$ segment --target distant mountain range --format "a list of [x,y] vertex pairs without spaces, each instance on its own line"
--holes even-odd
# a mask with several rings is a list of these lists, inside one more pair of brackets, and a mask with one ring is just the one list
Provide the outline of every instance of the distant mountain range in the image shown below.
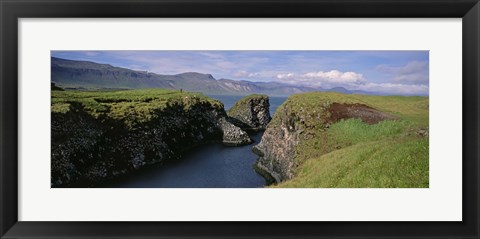
[[304,86],[295,86],[282,83],[272,82],[255,82],[240,80],[221,79],[217,80],[210,74],[205,74],[193,72],[182,73],[175,75],[164,75],[143,71],[138,71],[114,66],[107,64],[101,64],[93,62],[70,60],[53,57],[51,57],[51,82],[65,89],[128,89],[151,88],[181,89],[194,92],[201,92],[207,94],[225,94],[244,95],[254,93],[261,93],[271,95],[289,95],[297,93],[316,91],[330,91],[344,93],[372,94],[372,93],[357,91],[351,91],[341,87],[337,87],[330,89],[315,88]]

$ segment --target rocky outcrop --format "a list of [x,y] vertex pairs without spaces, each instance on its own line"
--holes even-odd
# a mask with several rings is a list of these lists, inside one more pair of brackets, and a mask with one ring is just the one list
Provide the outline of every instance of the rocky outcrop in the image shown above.
[[236,102],[232,108],[227,111],[227,113],[233,123],[241,128],[245,130],[251,130],[255,131],[260,130],[265,130],[267,126],[271,119],[269,108],[270,106],[269,101],[269,97],[266,95],[255,94],[247,96]]
[[221,118],[219,121],[220,126],[223,132],[223,134],[222,141],[224,145],[231,146],[237,146],[241,145],[250,144],[252,141],[247,133],[240,128],[236,126],[230,122],[225,118]]
[[283,107],[279,107],[275,113],[275,119],[267,128],[263,135],[260,143],[253,147],[253,152],[260,156],[254,169],[272,183],[277,183],[289,179],[293,177],[293,171],[295,164],[293,159],[295,154],[295,147],[298,143],[301,130],[299,124],[295,122],[296,115],[289,113],[288,105],[283,105]]
[[[204,143],[214,141],[221,141],[227,145],[239,145],[246,144],[251,142],[248,134],[228,121],[227,117],[222,104],[213,104],[209,102],[189,100],[187,110],[184,102],[169,104],[165,107],[149,111],[151,115],[140,119],[139,115],[128,113],[116,118],[106,114],[93,115],[82,103],[69,102],[63,110],[52,111],[51,172],[51,187],[89,187],[109,179],[126,174],[151,164],[160,164],[168,160],[174,160],[180,158],[182,154],[191,148]],[[124,121],[128,118],[133,123],[128,125]]]
[[332,102],[327,97],[322,98],[322,93],[311,93],[305,94],[294,95],[290,97],[278,108],[272,121],[268,126],[262,137],[261,142],[252,149],[259,157],[254,170],[261,174],[272,183],[278,183],[293,178],[298,164],[295,159],[298,144],[303,140],[307,140],[313,137],[321,137],[319,133],[329,129],[330,125],[339,121],[351,118],[357,118],[368,124],[375,124],[384,120],[393,120],[398,118],[391,115],[380,111],[360,103],[344,103]]

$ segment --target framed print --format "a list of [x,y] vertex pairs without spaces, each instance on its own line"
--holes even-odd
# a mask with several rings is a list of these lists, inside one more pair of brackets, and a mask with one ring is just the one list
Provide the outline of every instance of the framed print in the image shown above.
[[236,1],[39,1],[2,1],[1,120],[1,238],[104,238],[244,237],[248,238],[307,237],[424,237],[479,238],[478,186],[479,16],[480,7],[477,0],[459,1]]

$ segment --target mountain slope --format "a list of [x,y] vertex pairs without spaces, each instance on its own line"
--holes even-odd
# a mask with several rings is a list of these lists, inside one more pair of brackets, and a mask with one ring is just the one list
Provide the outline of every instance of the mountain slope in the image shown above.
[[273,95],[289,95],[295,93],[314,91],[318,91],[320,89],[298,86],[294,86],[273,82],[262,82],[238,81],[227,79],[216,80],[211,74],[203,74],[194,72],[190,72],[173,75],[163,75],[142,71],[137,71],[105,64],[101,64],[93,62],[70,60],[53,57],[51,59],[51,81],[62,87],[67,89],[78,88],[113,88],[130,89],[151,88],[182,89],[188,91],[192,91],[201,92],[209,94],[240,94],[263,93]]
[[63,86],[80,87],[115,88],[173,88],[173,79],[161,79],[161,76],[147,72],[135,71],[106,64],[101,64],[84,61],[75,61],[51,57],[51,81]]

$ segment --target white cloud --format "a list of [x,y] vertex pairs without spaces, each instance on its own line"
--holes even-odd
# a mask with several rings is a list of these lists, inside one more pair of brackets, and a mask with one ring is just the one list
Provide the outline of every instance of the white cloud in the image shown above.
[[283,79],[290,80],[295,77],[295,74],[293,73],[280,73],[282,74],[277,74],[276,78],[277,77],[279,79]]
[[325,82],[333,83],[348,84],[352,84],[359,83],[363,81],[363,75],[355,72],[341,72],[337,70],[333,70],[325,72],[323,71],[305,73],[302,77],[302,78],[322,81]]
[[325,71],[309,72],[302,74],[289,73],[285,73],[277,74],[276,77],[278,81],[291,84],[300,84],[312,87],[327,87],[344,86],[354,84],[360,84],[365,81],[362,74],[354,72],[343,72],[336,70],[332,70],[330,71]]
[[354,86],[355,87],[349,88],[352,90],[358,90],[370,92],[377,92],[393,95],[429,95],[429,89],[428,85],[421,84],[421,85],[402,84],[388,83],[375,83],[367,82],[367,83]]
[[381,65],[377,66],[377,70],[384,73],[390,74],[395,82],[403,83],[408,84],[427,84],[429,80],[429,66],[428,62],[424,61],[412,61],[403,66],[396,67],[385,65]]
[[[280,73],[276,75],[277,81],[289,84],[313,87],[320,87],[325,89],[329,89],[335,87],[343,87],[349,90],[357,90],[369,92],[396,95],[428,95],[429,88],[427,84],[389,83],[373,83],[364,78],[362,74],[355,72],[343,72],[336,70],[332,70],[330,71],[325,71],[309,72],[301,74],[297,74],[292,72],[286,73]],[[405,72],[408,72],[407,69],[401,69]],[[415,72],[414,70],[409,72]]]
[[235,63],[230,61],[219,61],[214,64],[219,67],[221,69],[226,70],[233,69],[237,69],[238,67],[239,66]]
[[420,73],[414,73],[416,74],[400,75],[395,77],[394,80],[394,81],[398,82],[413,83],[427,83],[428,81],[428,75]]
[[248,76],[248,72],[246,71],[241,70],[241,71],[234,72],[233,75],[235,77],[244,77]]
[[248,78],[259,77],[260,75],[261,74],[257,72],[253,73],[252,73],[242,70],[238,71],[237,71],[233,73],[234,78],[235,77],[242,78]]
[[99,52],[91,51],[84,51],[86,52],[82,52],[87,56],[92,57],[100,55],[100,54]]
[[212,53],[208,52],[200,52],[200,55],[202,55],[212,59],[224,59],[224,56],[221,54]]

